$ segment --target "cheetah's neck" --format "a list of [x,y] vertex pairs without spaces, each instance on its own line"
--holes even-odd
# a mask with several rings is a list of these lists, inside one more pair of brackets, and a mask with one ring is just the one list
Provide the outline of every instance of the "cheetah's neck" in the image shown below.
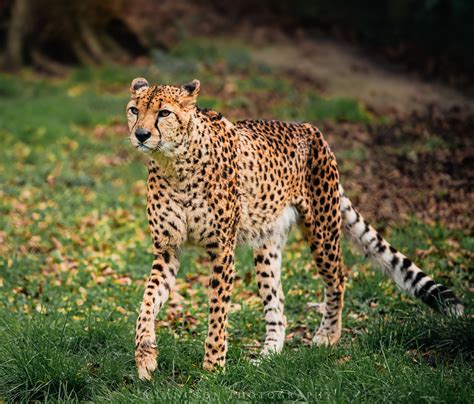
[[177,173],[175,160],[159,151],[152,154],[152,158],[155,163],[159,168],[162,175],[169,178],[173,178],[177,177]]

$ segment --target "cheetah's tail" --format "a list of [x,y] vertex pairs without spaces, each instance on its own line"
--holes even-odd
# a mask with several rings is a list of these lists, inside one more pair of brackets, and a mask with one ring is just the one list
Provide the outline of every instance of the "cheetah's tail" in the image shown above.
[[373,259],[396,283],[402,289],[412,296],[419,298],[425,303],[436,310],[452,316],[462,316],[465,308],[453,292],[443,285],[437,283],[406,257],[389,244],[354,208],[351,202],[345,193],[342,186],[340,186],[341,208],[344,232],[365,254]]

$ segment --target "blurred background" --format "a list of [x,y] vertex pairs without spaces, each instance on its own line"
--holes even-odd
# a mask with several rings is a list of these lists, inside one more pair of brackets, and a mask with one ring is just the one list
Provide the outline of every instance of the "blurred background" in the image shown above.
[[[68,96],[84,97],[93,86],[102,86],[102,96],[125,94],[128,82],[136,75],[142,74],[157,82],[178,83],[198,76],[203,81],[202,106],[219,109],[234,119],[253,118],[273,118],[311,121],[326,130],[333,146],[339,154],[346,181],[358,180],[350,186],[354,192],[374,196],[363,201],[381,219],[388,220],[394,214],[418,212],[428,220],[450,216],[449,223],[471,224],[463,203],[472,202],[472,158],[474,74],[474,2],[462,0],[266,1],[237,0],[233,2],[170,0],[138,0],[131,4],[123,0],[90,0],[65,2],[60,0],[4,0],[0,5],[0,64],[4,72],[0,96],[15,96],[23,85],[15,80],[27,79],[27,86],[69,80]],[[363,165],[345,168],[345,154],[356,154],[363,161],[367,156],[366,146],[370,146],[370,159]],[[386,190],[387,178],[372,177],[372,172],[384,172],[397,182],[395,189]],[[394,197],[377,196],[381,193],[396,193]],[[91,121],[100,120],[98,111]],[[21,119],[21,125],[28,125],[29,120]],[[378,162],[374,156],[384,156]]]
[[123,0],[90,0],[65,2],[58,0],[3,0],[0,6],[0,39],[3,44],[3,66],[10,69],[27,65],[53,72],[61,63],[66,65],[132,61],[138,56],[147,56],[153,48],[169,50],[180,41],[194,35],[230,35],[260,43],[271,42],[284,35],[294,38],[326,35],[363,46],[393,62],[397,61],[432,77],[442,77],[451,83],[461,85],[468,83],[474,66],[474,56],[472,51],[474,6],[470,0],[371,0],[355,1],[295,0],[261,1],[237,0],[230,5],[221,1],[151,0],[139,0],[132,5]]
[[58,0],[3,0],[0,6],[0,38],[3,43],[4,67],[17,68],[23,65],[29,65],[54,71],[54,63],[75,64],[133,61],[135,57],[148,55],[153,48],[170,49],[179,41],[193,35],[205,35],[228,34],[261,42],[274,40],[281,35],[313,37],[318,34],[324,34],[362,45],[392,61],[399,61],[428,75],[442,77],[453,83],[465,84],[474,66],[474,58],[472,50],[474,6],[470,0],[373,0],[353,1],[297,0],[261,1],[237,0],[230,4],[218,1],[169,1],[139,0],[132,5],[123,0],[89,0],[65,2]]
[[[337,158],[345,190],[366,219],[427,272],[456,291],[470,310],[473,296],[474,207],[474,0],[235,0],[231,2],[212,0],[0,0],[0,401],[66,400],[93,401],[149,401],[166,393],[180,402],[184,385],[205,402],[215,393],[224,401],[256,391],[279,391],[284,377],[287,401],[311,397],[334,402],[333,391],[344,402],[361,396],[367,401],[451,401],[454,390],[460,401],[472,401],[472,322],[450,324],[430,315],[344,245],[344,260],[349,271],[348,296],[344,311],[344,335],[339,350],[295,352],[308,343],[320,314],[304,309],[307,302],[322,299],[322,285],[299,232],[293,233],[283,258],[290,349],[279,366],[278,358],[268,364],[266,380],[249,368],[229,368],[227,374],[213,378],[200,374],[208,277],[208,258],[197,249],[184,250],[176,291],[167,310],[159,315],[160,370],[153,384],[144,388],[136,382],[132,351],[134,323],[151,261],[152,249],[145,212],[147,159],[129,145],[125,114],[131,80],[139,75],[156,84],[183,84],[195,78],[202,80],[198,106],[218,110],[232,120],[261,118],[311,122],[322,130]],[[241,363],[240,352],[257,349],[264,331],[250,249],[239,249],[231,325],[230,364]],[[354,361],[350,357],[366,358],[366,363]],[[287,372],[302,369],[298,377]]]

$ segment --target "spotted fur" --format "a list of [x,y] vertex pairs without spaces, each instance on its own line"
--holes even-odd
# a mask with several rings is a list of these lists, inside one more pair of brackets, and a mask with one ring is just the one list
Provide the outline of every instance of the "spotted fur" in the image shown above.
[[450,314],[462,314],[462,306],[451,290],[436,283],[404,256],[388,244],[355,210],[340,185],[336,160],[318,128],[305,123],[288,123],[277,121],[243,121],[232,123],[219,113],[201,110],[195,106],[200,84],[197,79],[181,87],[165,86],[149,86],[145,79],[137,78],[131,84],[131,99],[126,109],[132,146],[151,156],[147,184],[147,213],[155,254],[136,327],[136,362],[140,378],[149,379],[157,366],[154,318],[166,301],[174,285],[178,269],[178,250],[187,241],[205,248],[212,262],[210,275],[208,333],[205,343],[204,369],[224,366],[227,347],[226,326],[234,276],[234,251],[237,244],[245,243],[253,247],[258,288],[263,302],[266,327],[266,335],[262,354],[281,351],[285,337],[284,298],[281,281],[281,257],[288,231],[295,222],[299,225],[310,247],[317,269],[325,284],[324,316],[314,338],[314,343],[329,345],[336,343],[340,336],[345,280],[341,254],[340,238],[343,226],[361,249],[375,259],[401,288],[432,306]]

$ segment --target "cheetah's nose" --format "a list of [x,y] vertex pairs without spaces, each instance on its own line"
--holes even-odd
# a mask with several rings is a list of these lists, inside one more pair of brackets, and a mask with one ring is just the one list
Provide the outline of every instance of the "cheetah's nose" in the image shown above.
[[135,135],[139,142],[143,143],[151,136],[151,132],[143,128],[137,128],[135,132]]

